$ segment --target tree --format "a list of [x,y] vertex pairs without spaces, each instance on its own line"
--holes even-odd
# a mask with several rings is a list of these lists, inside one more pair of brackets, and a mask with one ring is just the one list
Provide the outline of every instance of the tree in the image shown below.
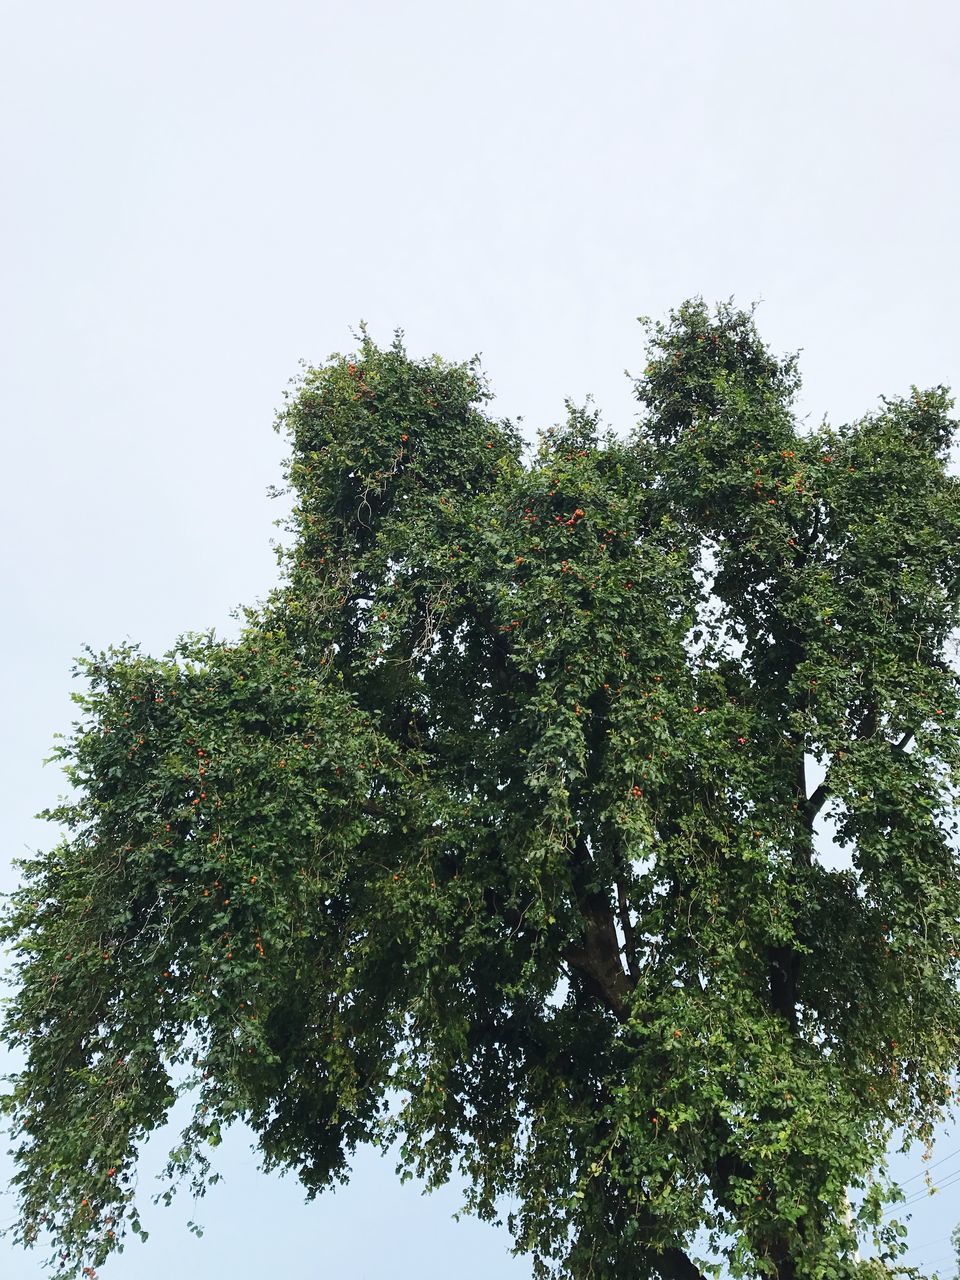
[[[650,329],[649,364],[635,385],[643,416],[628,440],[601,434],[594,412],[574,407],[528,456],[514,428],[489,416],[478,367],[409,359],[400,341],[382,350],[364,333],[356,355],[306,371],[279,418],[292,446],[286,474],[296,498],[280,587],[246,618],[237,643],[192,634],[159,660],[124,646],[82,660],[81,720],[60,752],[77,797],[50,813],[69,833],[54,850],[27,861],[4,921],[20,984],[6,1014],[5,1041],[25,1056],[5,1101],[18,1159],[19,1241],[50,1231],[64,1266],[96,1268],[138,1223],[132,1188],[137,1148],[184,1088],[196,1090],[196,1110],[168,1169],[204,1187],[221,1127],[242,1116],[257,1133],[265,1165],[295,1168],[310,1195],[346,1174],[357,1143],[399,1144],[401,1166],[438,1185],[462,1170],[474,1214],[506,1218],[539,1276],[696,1279],[721,1259],[733,1275],[793,1280],[854,1275],[856,1238],[873,1233],[886,1266],[896,1268],[898,1226],[883,1226],[886,1145],[895,1126],[926,1139],[947,1108],[960,1039],[955,791],[960,760],[960,685],[948,657],[960,599],[960,487],[945,469],[953,424],[945,388],[914,392],[849,426],[802,430],[793,417],[797,362],[772,356],[748,313],[693,301]],[[825,861],[815,836],[829,814],[846,864]],[[806,781],[812,758],[827,770],[815,788]]]

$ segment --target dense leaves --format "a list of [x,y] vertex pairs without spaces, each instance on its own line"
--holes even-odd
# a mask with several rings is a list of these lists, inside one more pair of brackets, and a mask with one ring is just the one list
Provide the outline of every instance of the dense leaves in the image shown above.
[[528,457],[515,430],[484,412],[487,395],[475,366],[411,361],[399,341],[307,370],[282,414],[296,505],[282,584],[232,644],[192,635],[161,660],[124,647],[83,660],[82,718],[61,752],[76,797],[50,814],[68,833],[54,850],[28,861],[4,922],[19,981],[4,1033],[25,1061],[5,1101],[17,1148],[21,1240],[51,1231],[63,1267],[97,1267],[138,1223],[133,1195],[136,1150],[182,1091],[195,1090],[196,1111],[169,1168],[203,1186],[222,1125],[243,1116],[258,1135],[266,1164],[295,1168],[310,1193],[345,1175],[356,1144],[397,1142],[402,1166],[438,1183],[464,1171],[471,1210],[494,1218],[505,1204],[516,1242],[542,1276],[693,1278],[722,1260],[735,1276],[852,1276],[857,1238],[868,1234],[893,1269],[899,1234],[882,1216],[884,1150],[895,1127],[925,1139],[949,1103],[960,1035],[955,792],[960,755],[960,691],[949,653],[960,600],[960,491],[945,467],[954,424],[945,390],[918,391],[847,427],[801,431],[790,409],[798,375],[764,347],[748,314],[693,302],[650,331],[649,365],[635,385],[643,416],[628,440],[601,434],[592,412],[573,408]]

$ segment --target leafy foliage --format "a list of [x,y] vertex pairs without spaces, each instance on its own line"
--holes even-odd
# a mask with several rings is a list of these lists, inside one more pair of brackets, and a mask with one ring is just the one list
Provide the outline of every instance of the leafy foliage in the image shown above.
[[[21,1241],[51,1231],[63,1266],[96,1268],[138,1223],[133,1195],[136,1150],[184,1088],[196,1090],[196,1111],[169,1168],[203,1186],[222,1126],[242,1116],[257,1133],[266,1165],[295,1168],[310,1194],[345,1176],[356,1144],[398,1142],[402,1167],[438,1184],[463,1171],[471,1211],[492,1219],[506,1202],[518,1250],[532,1253],[537,1276],[694,1278],[721,1258],[734,1276],[839,1277],[856,1273],[855,1240],[872,1226],[884,1265],[895,1268],[900,1228],[882,1223],[884,1149],[895,1126],[926,1138],[946,1107],[958,1054],[956,798],[960,688],[948,654],[960,602],[960,499],[945,464],[954,426],[945,389],[916,392],[847,427],[800,431],[791,409],[797,368],[766,350],[749,314],[692,301],[650,331],[650,363],[635,385],[643,416],[628,440],[602,434],[591,411],[573,408],[529,458],[511,425],[491,419],[477,367],[410,360],[399,340],[307,371],[281,414],[296,505],[282,583],[233,644],[193,635],[160,660],[127,646],[82,660],[81,722],[60,752],[77,797],[49,814],[69,833],[53,851],[27,861],[4,921],[20,984],[6,1014],[5,1039],[26,1059],[5,1101],[17,1145]],[[825,858],[814,834],[828,814],[846,862]],[[827,771],[811,794],[809,760]]]

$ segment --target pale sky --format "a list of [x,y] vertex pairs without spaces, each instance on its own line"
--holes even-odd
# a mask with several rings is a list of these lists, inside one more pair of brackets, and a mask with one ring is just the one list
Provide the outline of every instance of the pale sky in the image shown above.
[[[2,510],[5,683],[3,889],[14,883],[9,859],[52,838],[31,816],[64,788],[42,760],[71,719],[69,666],[81,647],[132,638],[158,653],[186,629],[232,631],[231,609],[262,596],[274,582],[273,523],[281,509],[265,497],[283,455],[271,421],[297,365],[349,348],[360,320],[384,343],[401,326],[412,354],[461,359],[480,351],[502,416],[521,417],[531,434],[592,392],[610,425],[627,429],[634,416],[625,372],[644,366],[638,314],[660,316],[691,294],[760,305],[759,326],[778,350],[802,349],[805,414],[847,421],[913,384],[959,383],[958,298],[960,10],[952,0],[592,0],[353,0],[164,0],[0,0],[0,342],[0,407],[7,481]],[[104,1267],[103,1280],[208,1275],[420,1280],[528,1278],[529,1263],[507,1257],[507,1233],[451,1219],[456,1192],[424,1199],[375,1155],[359,1158],[350,1188],[305,1206],[294,1179],[264,1178],[240,1134],[221,1147],[225,1180],[198,1209],[205,1238],[188,1233],[189,1203],[146,1214],[153,1235]],[[948,1233],[960,1216],[960,1186],[918,1204],[912,1261],[924,1267],[950,1256]],[[41,1258],[0,1243],[4,1280],[39,1278]],[[902,1166],[907,1177],[923,1169],[917,1153]],[[13,1214],[9,1196],[0,1196],[0,1223]]]

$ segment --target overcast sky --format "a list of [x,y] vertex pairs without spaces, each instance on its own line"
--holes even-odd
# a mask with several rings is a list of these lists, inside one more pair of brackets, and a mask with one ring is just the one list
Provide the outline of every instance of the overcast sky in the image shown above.
[[[958,384],[959,10],[954,0],[592,0],[352,0],[163,0],[0,0],[0,406],[5,464],[1,540],[4,574],[3,862],[52,838],[31,816],[63,790],[58,774],[40,763],[71,718],[69,666],[81,647],[132,638],[157,653],[187,629],[233,630],[231,609],[264,595],[274,580],[272,483],[278,481],[282,447],[270,424],[297,364],[348,349],[361,319],[382,342],[401,326],[414,355],[482,356],[503,416],[521,417],[531,433],[592,392],[610,426],[629,428],[633,412],[625,371],[644,366],[638,314],[660,316],[691,294],[761,303],[758,323],[776,349],[802,351],[804,414],[847,421],[913,384]],[[435,1280],[530,1276],[527,1262],[508,1259],[506,1233],[450,1219],[456,1193],[424,1199],[374,1156],[359,1159],[351,1188],[305,1207],[295,1181],[260,1176],[243,1134],[222,1147],[225,1179],[197,1212],[208,1228],[202,1241],[188,1233],[189,1203],[148,1214],[153,1236],[104,1268],[105,1280],[212,1274]],[[960,1186],[919,1205],[913,1260],[924,1267],[949,1255],[948,1233],[960,1214]],[[40,1258],[0,1242],[0,1273],[9,1280],[40,1277]],[[10,1197],[0,1197],[0,1222],[13,1216]]]

